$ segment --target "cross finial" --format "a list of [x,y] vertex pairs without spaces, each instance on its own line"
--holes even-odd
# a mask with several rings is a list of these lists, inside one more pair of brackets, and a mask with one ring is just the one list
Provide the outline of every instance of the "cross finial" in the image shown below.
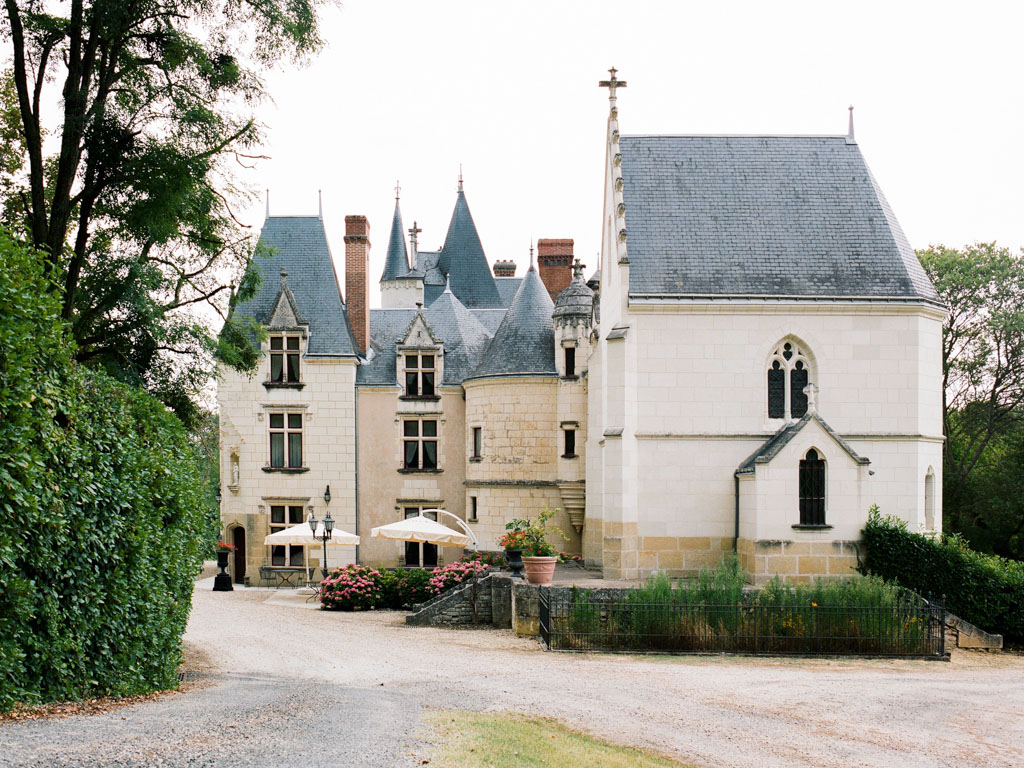
[[408,230],[414,241],[416,239],[418,234],[423,231],[420,227],[419,229],[417,223],[418,222],[414,221],[414,226]]
[[395,191],[396,199],[397,201],[400,197],[400,193],[401,189],[400,184],[398,180],[396,180]]
[[607,87],[609,90],[609,100],[614,102],[616,98],[616,88],[621,87],[626,87],[627,85],[626,81],[619,80],[616,76],[618,70],[612,66],[609,70],[610,78],[606,80],[599,81],[599,87]]
[[582,275],[585,265],[582,264],[578,258],[574,262],[572,267],[573,271],[573,280],[582,280]]
[[811,382],[802,389],[807,398],[807,412],[812,414],[816,413],[816,394],[818,389],[816,385]]

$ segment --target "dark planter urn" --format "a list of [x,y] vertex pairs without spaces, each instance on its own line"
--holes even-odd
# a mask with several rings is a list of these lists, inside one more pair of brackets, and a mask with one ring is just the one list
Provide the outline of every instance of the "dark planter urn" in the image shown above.
[[224,571],[228,565],[230,552],[225,550],[219,550],[217,553],[217,565],[221,572],[215,576],[213,591],[233,591],[232,581],[230,575]]
[[505,556],[512,578],[523,579],[522,572],[524,566],[521,550],[505,550]]

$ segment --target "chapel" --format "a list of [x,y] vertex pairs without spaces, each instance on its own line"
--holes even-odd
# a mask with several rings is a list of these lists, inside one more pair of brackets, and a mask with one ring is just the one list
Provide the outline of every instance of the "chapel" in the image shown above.
[[920,530],[941,530],[941,326],[945,311],[861,153],[852,129],[835,136],[621,135],[616,91],[626,84],[610,71],[601,259],[587,280],[569,238],[541,239],[523,277],[511,261],[488,262],[460,177],[444,243],[434,251],[421,250],[419,224],[405,228],[397,192],[380,279],[381,308],[370,308],[371,246],[367,217],[346,216],[343,292],[320,216],[266,216],[257,265],[264,277],[256,296],[233,311],[265,332],[251,336],[264,356],[254,378],[224,370],[219,389],[223,535],[237,546],[234,579],[257,584],[265,570],[319,562],[320,553],[297,546],[265,547],[263,537],[328,508],[340,528],[362,536],[360,547],[331,550],[330,565],[356,561],[380,567],[430,567],[457,559],[462,550],[370,538],[369,529],[435,508],[447,509],[472,527],[482,549],[494,549],[507,521],[553,508],[565,539],[558,544],[610,578],[635,579],[657,571],[686,576],[735,551],[751,581],[851,576],[860,532],[874,503]]

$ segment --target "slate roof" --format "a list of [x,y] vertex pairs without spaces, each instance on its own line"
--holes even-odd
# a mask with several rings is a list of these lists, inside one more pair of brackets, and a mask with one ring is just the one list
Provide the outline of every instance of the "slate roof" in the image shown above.
[[399,279],[409,274],[408,254],[404,238],[404,232],[399,203],[396,198],[395,208],[388,245],[384,270],[381,277],[381,281]]
[[736,296],[870,298],[940,302],[856,144],[843,137],[729,136],[622,136],[620,140],[631,296]]
[[870,460],[857,454],[849,444],[842,438],[815,412],[808,412],[798,421],[785,424],[737,468],[736,474],[751,474],[755,472],[755,465],[770,463],[781,450],[808,424],[813,420],[820,425],[850,457],[858,464],[870,464]]
[[546,375],[557,376],[554,351],[554,332],[552,318],[554,304],[532,264],[493,338],[488,345],[480,362],[467,379],[511,375]]
[[591,317],[593,313],[594,299],[594,293],[583,280],[582,271],[576,273],[568,286],[557,295],[553,317]]
[[511,303],[522,282],[522,277],[495,277],[494,281],[499,293],[502,306],[507,308]]
[[460,183],[455,206],[446,237],[437,265],[441,272],[451,280],[451,289],[468,308],[483,308],[503,306],[467,203],[465,194]]
[[319,216],[293,216],[289,217],[267,217],[260,236],[260,243],[271,250],[269,257],[256,256],[256,267],[262,275],[262,281],[253,299],[235,306],[234,313],[268,324],[280,291],[280,273],[283,267],[287,273],[287,284],[299,315],[309,319],[309,340],[306,352],[307,356],[356,356],[356,348],[349,325],[322,220]]
[[[459,384],[466,378],[479,359],[492,335],[470,310],[466,308],[450,290],[444,290],[434,303],[423,309],[424,318],[435,336],[444,343],[444,384]],[[416,309],[380,309],[370,311],[371,343],[375,355],[365,364],[360,366],[357,375],[357,383],[367,385],[378,384],[397,385],[397,376],[395,344],[404,338],[417,314]]]

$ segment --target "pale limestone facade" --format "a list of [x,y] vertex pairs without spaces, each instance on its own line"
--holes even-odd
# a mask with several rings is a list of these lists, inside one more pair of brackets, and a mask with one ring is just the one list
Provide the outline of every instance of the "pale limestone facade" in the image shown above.
[[[262,543],[270,531],[270,506],[275,505],[299,505],[308,510],[311,505],[317,517],[322,518],[325,510],[324,491],[329,484],[331,493],[330,511],[339,528],[352,532],[356,530],[355,503],[355,358],[302,358],[301,370],[302,388],[268,388],[263,385],[269,378],[268,344],[263,342],[264,356],[253,379],[229,370],[222,370],[217,393],[220,416],[220,469],[222,481],[221,521],[224,528],[222,539],[231,544],[244,534],[245,576],[251,584],[259,583],[259,567],[270,565],[270,549]],[[303,471],[270,469],[269,413],[302,413]],[[331,546],[327,557],[331,567],[355,561],[355,548]],[[310,566],[321,566],[322,548],[311,547],[308,553]],[[236,577],[240,575],[234,559],[231,568]]]
[[[824,137],[809,155],[840,158],[821,162],[824,176],[852,161],[860,174],[851,209],[778,225],[764,236],[758,220],[732,231],[720,226],[718,210],[745,214],[728,189],[708,218],[725,245],[675,246],[688,229],[666,225],[658,208],[692,187],[687,174],[660,188],[654,163],[660,137],[621,137],[613,88],[608,133],[600,279],[597,302],[578,274],[553,306],[533,268],[501,305],[461,188],[444,249],[419,255],[413,226],[412,263],[407,259],[397,201],[382,286],[383,306],[352,325],[369,329],[370,341],[353,355],[303,356],[301,388],[266,388],[267,370],[252,380],[226,372],[218,395],[222,417],[222,477],[229,478],[222,510],[228,539],[237,526],[245,530],[247,572],[265,563],[266,508],[273,501],[296,501],[322,511],[324,486],[331,484],[331,511],[340,526],[362,536],[358,561],[381,567],[407,566],[405,544],[371,538],[371,528],[401,519],[409,509],[439,507],[467,521],[483,550],[495,550],[509,520],[557,508],[556,524],[569,538],[555,544],[614,578],[636,579],[657,571],[688,576],[734,552],[751,581],[849,577],[857,564],[857,542],[872,504],[905,519],[912,529],[941,530],[941,326],[945,312],[909,262],[901,232],[850,137]],[[814,236],[816,226],[829,243],[864,237],[842,259],[815,242],[804,255],[808,275],[775,275],[770,285],[684,293],[711,273],[725,285],[750,284],[776,239]],[[271,411],[304,413],[305,472],[269,471],[266,414]],[[436,422],[430,466],[418,457],[410,467],[407,422]],[[299,296],[293,317],[277,317],[278,325],[318,332]],[[743,240],[741,268],[716,263],[732,240]],[[625,173],[622,140],[648,141]],[[695,167],[712,151],[705,143],[675,169]],[[451,547],[438,552],[438,564],[452,562],[462,551]],[[812,188],[783,209],[789,215],[816,193]],[[424,354],[430,359],[431,387],[423,384]],[[798,167],[796,186],[817,172]],[[749,151],[740,140],[721,154]],[[759,171],[754,153],[741,170]],[[647,202],[635,192],[646,184],[652,189]],[[880,230],[896,244],[870,240]],[[860,219],[856,206],[877,206]],[[775,152],[767,139],[755,151]],[[658,232],[672,232],[666,248]],[[688,137],[664,137],[680,146]]]
[[[607,577],[637,578],[659,569],[682,575],[719,561],[721,553],[735,549],[751,579],[761,582],[776,574],[795,580],[852,575],[856,560],[856,544],[872,503],[907,520],[913,528],[941,529],[941,502],[934,489],[941,487],[941,328],[944,310],[934,302],[856,299],[641,295],[631,289],[629,245],[617,109],[613,98],[609,125],[601,267],[600,324],[590,365],[586,524],[582,549],[588,563],[600,563]],[[772,357],[786,341],[805,354],[812,389],[810,410],[828,420],[832,433],[813,420],[766,460],[741,471],[741,465],[793,419],[770,417],[766,376]],[[825,462],[825,526],[801,526],[799,466],[812,447]]]

